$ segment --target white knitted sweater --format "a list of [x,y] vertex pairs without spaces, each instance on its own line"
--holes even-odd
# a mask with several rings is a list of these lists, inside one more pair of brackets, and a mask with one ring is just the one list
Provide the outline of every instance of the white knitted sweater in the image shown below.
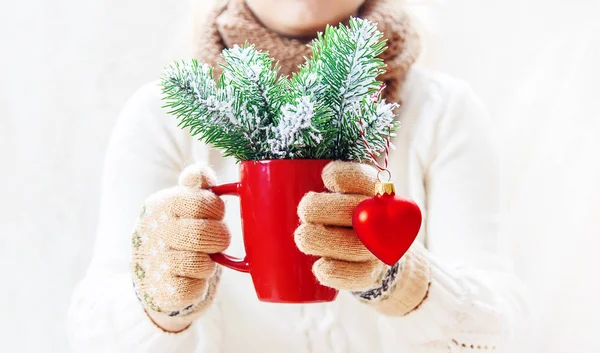
[[[236,181],[238,169],[232,160],[224,159],[176,126],[176,120],[161,108],[160,90],[156,83],[145,86],[132,97],[123,111],[112,136],[106,157],[101,210],[95,250],[88,272],[75,291],[69,314],[69,338],[75,352],[153,352],[239,353],[326,352],[362,353],[367,352],[505,352],[508,340],[525,311],[520,285],[505,263],[497,254],[499,203],[499,181],[498,158],[493,141],[491,123],[480,102],[465,83],[415,67],[409,73],[402,95],[404,104],[400,112],[402,127],[395,141],[396,148],[390,155],[391,170],[398,193],[414,199],[423,210],[424,225],[418,239],[427,246],[433,277],[427,298],[416,310],[403,317],[385,317],[346,293],[341,293],[336,302],[325,304],[291,305],[261,303],[256,298],[249,276],[225,269],[216,303],[186,331],[178,334],[165,333],[148,319],[134,293],[129,270],[131,230],[141,205],[148,196],[161,189],[175,185],[179,174],[185,166],[198,161],[208,162],[217,172],[221,182]],[[239,208],[235,199],[227,199],[227,218],[234,240],[229,252],[235,255],[244,253],[240,233]]]

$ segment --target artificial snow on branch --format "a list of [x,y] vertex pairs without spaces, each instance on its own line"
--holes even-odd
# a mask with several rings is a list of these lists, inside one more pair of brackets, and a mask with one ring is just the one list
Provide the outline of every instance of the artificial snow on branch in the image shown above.
[[337,27],[330,26],[311,43],[312,55],[291,78],[278,75],[278,67],[267,53],[256,50],[253,45],[235,46],[222,52],[225,63],[221,65],[223,73],[215,83],[212,68],[195,60],[176,62],[166,70],[161,80],[164,100],[171,113],[180,119],[180,126],[190,128],[191,134],[240,161],[251,160],[303,158],[364,161],[369,159],[369,153],[361,139],[360,128],[373,153],[377,154],[384,150],[386,143],[398,126],[394,112],[398,104],[381,101],[377,76],[383,72],[385,65],[378,56],[387,48],[375,24],[363,19],[351,18],[348,27],[341,24]]

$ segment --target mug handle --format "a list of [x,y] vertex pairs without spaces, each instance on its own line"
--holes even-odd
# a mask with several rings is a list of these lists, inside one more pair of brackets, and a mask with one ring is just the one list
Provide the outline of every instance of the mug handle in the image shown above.
[[[214,254],[210,254],[211,259],[217,263],[228,268],[241,272],[248,273],[250,272],[250,265],[246,258],[239,258],[224,254],[225,253],[216,253]],[[225,195],[230,195],[239,196],[239,190],[241,186],[241,182],[236,182],[232,183],[224,184],[212,187],[209,189],[218,196]]]

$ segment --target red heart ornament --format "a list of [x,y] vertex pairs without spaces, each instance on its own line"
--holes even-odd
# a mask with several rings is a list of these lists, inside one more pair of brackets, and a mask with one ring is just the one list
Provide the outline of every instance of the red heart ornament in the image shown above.
[[387,190],[361,202],[354,210],[352,223],[355,231],[365,247],[384,263],[391,266],[398,262],[410,247],[418,235],[422,219],[421,212],[415,201],[395,195],[392,183],[383,183],[391,185]]

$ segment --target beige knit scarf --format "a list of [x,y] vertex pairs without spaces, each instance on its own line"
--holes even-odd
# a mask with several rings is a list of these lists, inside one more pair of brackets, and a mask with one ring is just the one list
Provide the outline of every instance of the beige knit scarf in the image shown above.
[[[223,61],[219,54],[226,47],[244,44],[246,41],[255,45],[257,49],[266,51],[279,62],[281,75],[289,75],[296,71],[299,65],[304,62],[304,57],[311,56],[311,50],[306,46],[308,40],[294,39],[282,36],[264,27],[257,19],[243,0],[217,0],[215,5],[197,29],[200,35],[199,39],[196,44],[194,55],[199,61],[207,63],[216,68],[218,63]],[[393,102],[400,102],[399,92],[409,69],[418,56],[420,49],[419,37],[412,25],[409,17],[398,4],[398,0],[367,0],[359,10],[358,16],[376,22],[387,40],[388,49],[381,56],[387,65],[386,72],[378,78],[387,85],[384,95],[386,99]],[[217,68],[216,73],[221,73]]]

